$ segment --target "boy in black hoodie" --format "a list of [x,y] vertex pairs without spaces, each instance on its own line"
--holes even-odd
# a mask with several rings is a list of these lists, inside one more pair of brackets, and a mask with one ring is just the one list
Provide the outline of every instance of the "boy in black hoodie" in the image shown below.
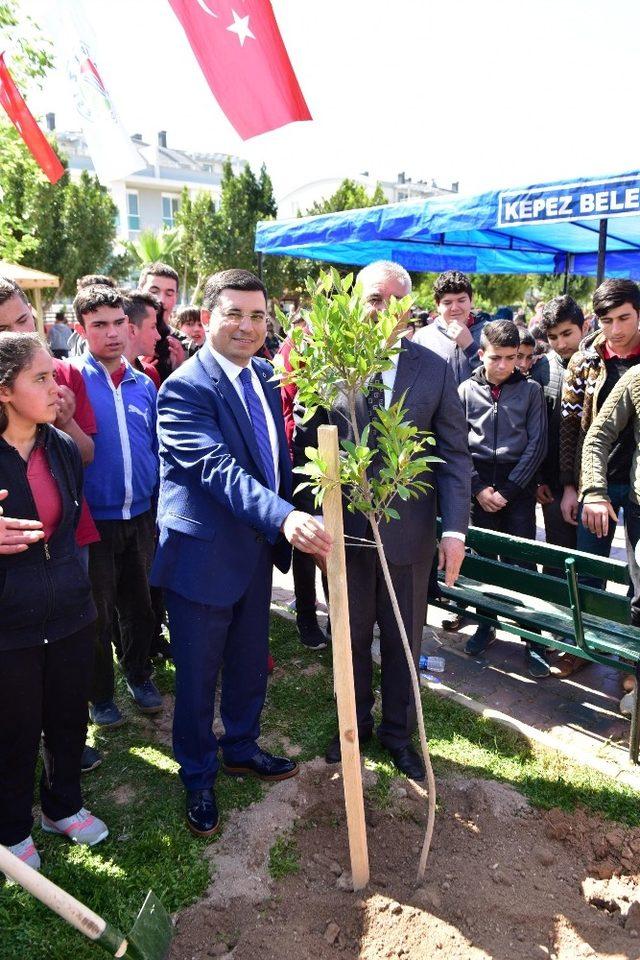
[[[469,428],[469,447],[473,459],[471,525],[533,540],[536,536],[535,499],[536,477],[547,448],[547,421],[543,393],[540,385],[522,375],[515,367],[520,339],[517,326],[510,320],[498,320],[486,325],[482,332],[479,354],[482,364],[458,389]],[[477,656],[495,641],[495,630],[483,623],[467,643],[466,652]],[[548,676],[549,669],[538,651],[529,647],[527,658],[530,672],[537,676]]]

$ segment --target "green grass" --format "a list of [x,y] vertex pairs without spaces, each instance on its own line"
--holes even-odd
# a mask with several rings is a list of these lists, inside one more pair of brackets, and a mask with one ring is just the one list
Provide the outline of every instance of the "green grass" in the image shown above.
[[269,858],[268,867],[271,877],[276,880],[282,879],[286,876],[298,873],[299,869],[299,858],[296,840],[293,835],[287,833],[279,836],[269,851]]
[[[153,889],[170,913],[182,908],[201,897],[209,881],[209,862],[201,855],[206,842],[192,837],[184,825],[184,796],[170,748],[160,744],[144,730],[146,722],[136,712],[120,686],[118,700],[130,723],[110,734],[99,734],[93,727],[91,739],[104,755],[103,765],[83,778],[84,804],[107,822],[111,836],[93,850],[73,846],[63,839],[42,834],[37,821],[32,834],[42,857],[44,874],[125,933],[130,929],[149,889]],[[17,886],[0,885],[0,960],[89,960],[103,953]],[[242,782],[221,775],[217,795],[223,819],[232,808],[243,807],[263,796],[261,784],[251,778]],[[165,668],[158,672],[159,687],[166,693],[173,688],[173,669]],[[113,792],[125,785],[132,800],[125,804],[117,803]]]
[[[95,744],[104,754],[103,766],[83,779],[86,805],[107,821],[111,832],[108,840],[93,850],[75,848],[62,839],[43,835],[37,825],[33,835],[43,859],[43,873],[125,932],[130,928],[149,888],[153,889],[171,913],[201,898],[209,881],[209,862],[201,855],[208,842],[192,838],[183,823],[184,795],[170,750],[147,732],[147,721],[139,717],[120,688],[118,700],[130,719],[126,726],[108,735],[92,733]],[[635,791],[537,745],[529,745],[521,736],[426,690],[423,699],[428,739],[437,776],[476,776],[512,784],[536,806],[569,809],[579,806],[630,825],[640,825],[640,808]],[[277,665],[263,716],[263,731],[270,744],[298,743],[303,761],[319,755],[336,729],[330,652],[309,652],[298,643],[293,623],[276,617],[272,621],[272,648]],[[100,951],[16,886],[0,886],[0,960],[89,960]],[[262,797],[263,787],[251,778],[242,782],[222,775],[217,782],[217,794],[223,820],[232,809],[245,806]],[[378,772],[378,784],[368,792],[373,803],[383,809],[389,804],[389,786],[394,773],[387,755],[374,741],[365,747],[366,762]],[[270,869],[275,877],[287,875],[297,863],[295,841],[287,834],[271,849]],[[164,693],[173,689],[173,669],[164,667],[156,678]],[[125,785],[131,802],[118,804],[115,791]]]
[[[536,806],[547,808],[557,806],[569,811],[579,805],[608,818],[630,825],[640,825],[640,808],[636,791],[590,768],[579,765],[560,754],[529,742],[516,732],[475,714],[455,702],[423,689],[423,706],[428,740],[436,776],[476,776],[512,784]],[[295,630],[289,621],[274,617],[272,628],[273,646],[277,662],[288,665],[286,675],[271,688],[265,716],[265,727],[278,730],[302,747],[302,759],[308,759],[321,753],[336,728],[332,678],[330,670],[330,652],[310,653],[297,644]],[[379,774],[379,783],[372,791],[372,800],[382,807],[388,804],[388,785],[394,770],[388,762],[388,755],[373,738],[363,752]],[[316,661],[322,664],[322,672],[306,677],[303,669]],[[374,670],[374,684],[379,685],[379,672]]]

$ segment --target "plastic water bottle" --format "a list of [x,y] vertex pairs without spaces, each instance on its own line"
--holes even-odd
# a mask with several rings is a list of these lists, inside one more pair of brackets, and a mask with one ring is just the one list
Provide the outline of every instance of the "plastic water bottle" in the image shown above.
[[443,657],[435,656],[428,656],[420,655],[419,668],[422,671],[427,671],[437,673],[442,673],[445,669],[445,661]]

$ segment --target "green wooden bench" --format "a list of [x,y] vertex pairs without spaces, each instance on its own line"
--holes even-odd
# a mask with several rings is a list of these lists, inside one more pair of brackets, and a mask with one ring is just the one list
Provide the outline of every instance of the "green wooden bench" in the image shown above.
[[[462,614],[479,623],[486,623],[530,641],[635,675],[636,683],[640,683],[640,629],[630,626],[630,604],[626,596],[580,584],[579,577],[590,576],[624,585],[629,583],[627,564],[622,562],[551,545],[471,527],[467,536],[467,552],[458,581],[448,588],[440,578],[441,600],[430,598],[429,602],[456,614]],[[640,743],[640,697],[636,696],[632,715],[629,754],[633,763],[637,763]],[[541,565],[565,574],[557,576],[517,566],[521,563]]]

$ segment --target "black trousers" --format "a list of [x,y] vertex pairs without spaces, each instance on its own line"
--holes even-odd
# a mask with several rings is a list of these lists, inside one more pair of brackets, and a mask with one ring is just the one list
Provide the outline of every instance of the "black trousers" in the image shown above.
[[35,771],[41,737],[43,733],[44,768],[40,783],[40,800],[43,813],[55,821],[75,814],[82,806],[80,763],[86,736],[88,715],[87,708],[96,625],[92,624],[63,639],[46,645],[0,652],[0,844],[9,845],[19,843],[30,834],[33,822],[32,811]]
[[[533,494],[525,493],[508,502],[504,508],[494,514],[483,509],[475,498],[471,501],[471,524],[477,527],[532,540],[536,539],[535,499]],[[509,558],[500,558],[504,563],[520,567],[524,569],[536,570],[536,564],[523,561],[515,561]],[[528,645],[539,652],[544,650],[543,646],[527,640]],[[476,609],[478,613],[487,613],[479,605]]]
[[114,693],[114,677],[112,644],[114,614],[117,610],[121,641],[121,661],[125,675],[132,684],[140,684],[151,676],[150,648],[155,622],[148,581],[155,533],[153,514],[149,511],[129,520],[95,521],[102,540],[90,546],[89,573],[94,599],[98,613],[93,681],[90,694],[90,702],[97,703],[112,700]]
[[640,626],[640,567],[636,559],[635,549],[640,539],[640,506],[630,499],[625,509],[626,547],[630,579],[631,609],[631,621],[634,626]]
[[535,502],[534,495],[525,492],[507,503],[505,507],[494,513],[485,511],[474,496],[471,505],[471,524],[477,527],[528,539],[536,539]]
[[[562,490],[558,491],[552,490],[554,499],[551,503],[542,505],[544,521],[546,542],[555,545],[568,549],[576,549],[577,533],[577,527],[565,521],[560,510],[562,495]],[[543,572],[548,575],[565,577],[565,570],[555,568],[544,567]]]
[[312,622],[316,620],[316,565],[312,555],[304,553],[297,549],[293,551],[292,566],[296,604],[296,616],[299,620]]
[[[409,672],[401,639],[376,551],[368,548],[350,548],[347,555],[347,580],[358,729],[361,737],[372,733],[374,707],[372,646],[374,625],[377,621],[380,631],[382,720],[377,731],[378,738],[386,748],[396,749],[407,745],[416,727],[416,716]],[[389,564],[392,579],[416,666],[419,660],[423,628],[425,621],[431,559],[427,562],[404,566]]]
[[[296,605],[296,617],[299,622],[317,623],[316,601],[317,597],[316,587],[317,567],[312,555],[294,549],[292,559],[292,567]],[[322,581],[325,597],[328,603],[328,586],[326,578],[322,573]]]

